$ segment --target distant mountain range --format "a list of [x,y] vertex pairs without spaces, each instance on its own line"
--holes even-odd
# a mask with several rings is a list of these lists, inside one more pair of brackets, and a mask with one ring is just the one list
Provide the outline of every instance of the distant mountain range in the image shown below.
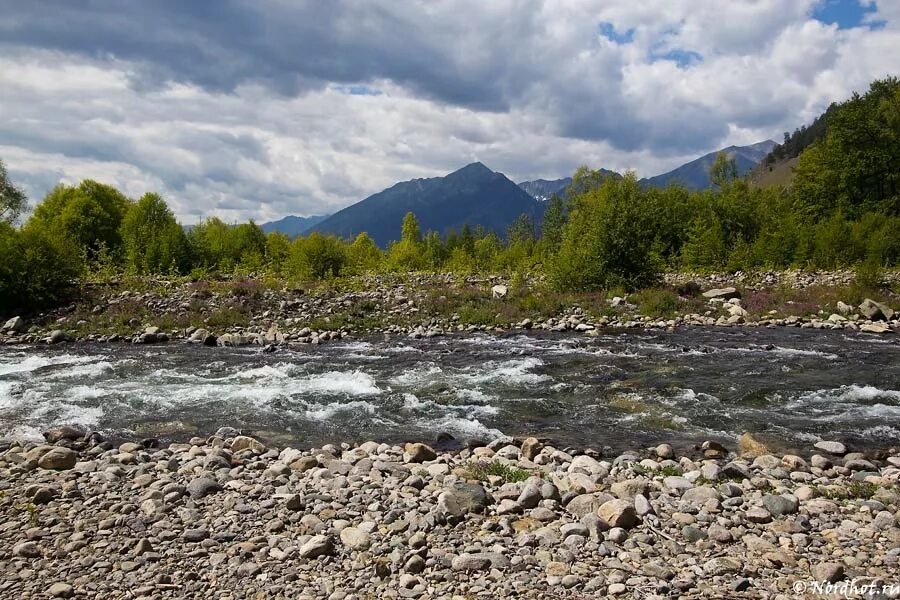
[[472,226],[480,225],[486,229],[504,236],[508,226],[523,213],[531,215],[536,222],[540,220],[544,207],[504,175],[491,170],[478,161],[445,176],[402,182],[335,213],[311,229],[351,239],[365,230],[380,247],[399,239],[402,219],[407,212],[414,212],[423,231],[433,230],[443,234],[451,228],[458,230],[465,224]]
[[316,225],[328,217],[330,215],[316,215],[308,217],[288,216],[278,220],[261,224],[260,226],[264,232],[280,232],[292,237],[304,234]]
[[[571,177],[552,180],[539,179],[516,184],[501,173],[493,171],[478,161],[445,176],[401,182],[328,216],[288,217],[261,225],[264,231],[279,231],[293,237],[315,231],[351,238],[365,231],[382,247],[399,238],[402,219],[407,212],[414,212],[423,231],[433,230],[443,234],[452,228],[458,230],[466,223],[473,227],[480,225],[503,236],[510,224],[523,213],[530,214],[536,223],[540,223],[547,201],[555,195],[563,195],[572,181]],[[739,174],[743,176],[753,170],[776,146],[775,142],[768,140],[747,146],[732,146],[710,153],[666,173],[640,180],[643,186],[664,187],[675,182],[691,189],[705,189],[711,186],[709,171],[717,154],[724,151],[735,160]],[[605,173],[618,176],[616,172],[600,169]]]
[[721,150],[707,154],[666,173],[641,180],[642,184],[651,187],[665,187],[673,183],[678,183],[690,189],[708,189],[711,185],[709,171],[718,153],[725,152],[735,160],[739,176],[743,176],[753,170],[777,144],[771,139],[751,145],[742,147],[730,146]]

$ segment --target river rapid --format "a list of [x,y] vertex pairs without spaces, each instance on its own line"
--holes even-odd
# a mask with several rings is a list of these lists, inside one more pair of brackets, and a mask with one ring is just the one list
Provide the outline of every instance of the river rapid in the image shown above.
[[546,437],[563,446],[623,449],[660,442],[691,444],[708,438],[731,442],[747,430],[786,448],[807,448],[817,439],[839,439],[859,448],[900,445],[900,342],[887,337],[795,328],[688,329],[671,332],[651,331],[605,332],[598,336],[535,333],[461,335],[426,339],[376,337],[279,350],[268,355],[257,348],[209,348],[175,343],[153,346],[75,344],[50,347],[0,347],[0,436],[40,439],[40,431],[52,425],[79,424],[114,438],[160,438],[180,441],[228,425],[272,443],[301,447],[341,441],[432,441],[445,432],[460,442],[473,439],[488,441],[501,435]]

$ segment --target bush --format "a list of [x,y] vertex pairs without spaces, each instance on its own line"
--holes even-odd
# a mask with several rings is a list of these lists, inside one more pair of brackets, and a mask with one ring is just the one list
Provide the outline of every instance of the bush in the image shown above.
[[27,311],[53,305],[69,297],[83,268],[79,255],[72,252],[65,240],[55,238],[40,227],[26,227],[18,231],[5,223],[0,223],[0,306],[4,312]]
[[607,178],[597,187],[590,188],[573,198],[573,208],[564,232],[559,252],[551,262],[551,278],[557,288],[562,290],[581,291],[621,285],[629,289],[644,287],[658,280],[662,264],[654,251],[655,238],[652,217],[653,208],[648,200],[648,194],[640,188],[634,175],[630,174],[621,180]]
[[191,265],[189,244],[186,235],[163,199],[156,193],[147,193],[126,213],[121,230],[125,254],[126,269],[134,275],[189,273]]

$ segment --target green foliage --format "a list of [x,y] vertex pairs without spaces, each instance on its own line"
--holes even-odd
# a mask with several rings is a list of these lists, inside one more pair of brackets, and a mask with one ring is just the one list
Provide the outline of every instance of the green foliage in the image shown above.
[[520,469],[506,464],[496,460],[487,462],[475,462],[470,464],[466,469],[469,478],[481,481],[487,481],[492,477],[498,477],[507,483],[516,483],[525,481],[533,475],[532,472]]
[[7,170],[4,162],[0,159],[0,222],[9,223],[13,223],[26,207],[27,199],[23,190],[17,186],[9,179]]
[[187,236],[160,195],[153,193],[147,193],[134,205],[126,213],[121,230],[126,268],[130,273],[143,275],[150,274],[170,274],[187,273],[190,269],[190,249]]
[[37,206],[27,225],[47,230],[48,234],[61,239],[65,239],[90,261],[97,260],[103,252],[109,257],[118,257],[122,244],[120,229],[131,202],[115,188],[90,180],[84,180],[77,186],[58,185]]
[[[259,226],[252,221],[243,224],[229,225],[214,217],[196,225],[188,235],[194,260],[194,264],[212,272],[230,273],[241,267],[246,271],[259,270],[267,261],[269,239]],[[282,245],[281,250],[286,250]]]
[[583,192],[572,199],[573,205],[558,254],[553,259],[550,274],[557,288],[564,290],[588,290],[620,285],[633,289],[651,284],[658,278],[661,264],[654,250],[655,237],[650,196],[640,188],[634,174],[628,174],[624,179],[604,178],[598,186],[584,188]]
[[71,252],[65,241],[54,237],[42,228],[30,226],[18,230],[5,223],[0,224],[0,307],[3,311],[32,310],[54,304],[67,298],[83,269],[79,254]]
[[308,236],[296,238],[291,245],[290,252],[285,265],[286,274],[298,279],[316,279],[320,280],[340,276],[342,270],[347,262],[347,253],[344,244],[337,237],[324,235],[318,232],[314,232]]
[[349,246],[347,254],[348,258],[348,265],[351,271],[358,274],[362,273],[375,272],[380,268],[384,261],[384,253],[378,248],[373,239],[366,233],[364,232],[359,234]]
[[900,79],[893,77],[873,82],[865,95],[854,94],[849,100],[834,107],[828,114],[825,136],[804,151],[799,158],[794,182],[798,207],[811,217],[820,218],[840,209],[853,218],[867,211],[877,211],[891,215],[900,215]]
[[678,311],[681,302],[678,295],[671,290],[659,288],[647,288],[629,297],[630,301],[637,305],[641,314],[654,318],[666,318],[673,317]]

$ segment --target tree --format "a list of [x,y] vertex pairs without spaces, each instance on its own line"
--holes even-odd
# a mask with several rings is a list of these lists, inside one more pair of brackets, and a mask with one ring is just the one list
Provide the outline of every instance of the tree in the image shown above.
[[354,240],[348,249],[348,262],[350,269],[356,273],[364,273],[374,271],[379,268],[384,259],[383,253],[370,236],[366,232],[361,232]]
[[11,223],[15,221],[25,208],[27,203],[27,199],[23,190],[17,186],[9,179],[7,169],[3,161],[0,159],[0,222]]
[[561,242],[567,219],[567,213],[563,199],[555,194],[550,200],[543,216],[541,237],[545,252],[550,255],[554,254],[559,248]]
[[812,218],[822,218],[839,209],[852,219],[865,212],[874,210],[893,215],[900,215],[900,79],[892,77],[873,82],[865,95],[854,94],[848,101],[837,105],[828,112],[825,136],[804,151],[800,156],[795,171],[794,185],[798,208]]
[[523,212],[509,227],[507,233],[507,239],[510,244],[519,243],[524,243],[529,244],[535,241],[535,229],[533,220],[529,214]]
[[27,226],[19,230],[6,223],[0,223],[0,309],[4,311],[33,310],[58,303],[68,297],[82,269],[79,254],[71,252],[65,241],[55,237],[39,227]]
[[721,189],[727,186],[738,179],[738,171],[735,159],[729,156],[727,152],[720,152],[716,154],[713,164],[710,168],[710,180],[713,185]]
[[606,287],[623,286],[629,289],[640,288],[658,280],[661,264],[654,252],[655,234],[653,230],[652,209],[645,191],[641,189],[633,173],[629,173],[624,179],[604,178],[598,187],[588,188],[573,197],[573,207],[565,230],[560,248],[551,265],[551,279],[557,288],[563,290],[592,290]]
[[84,180],[77,186],[58,185],[36,206],[33,214],[29,220],[31,226],[44,228],[50,235],[66,239],[77,247],[78,251],[91,261],[97,259],[104,251],[115,256],[120,253],[122,242],[120,231],[124,217],[131,203],[129,199],[113,187],[90,180]]
[[146,193],[138,202],[129,209],[124,218],[121,231],[127,269],[134,274],[155,274],[186,273],[190,267],[190,248],[184,231],[162,197],[155,193]]
[[401,241],[417,244],[421,242],[421,229],[418,221],[413,212],[408,212],[403,219],[401,230]]
[[305,238],[299,237],[292,243],[290,253],[286,267],[289,274],[302,279],[325,279],[331,277],[338,277],[347,261],[347,255],[342,242],[334,236],[326,236],[319,232],[314,232]]

